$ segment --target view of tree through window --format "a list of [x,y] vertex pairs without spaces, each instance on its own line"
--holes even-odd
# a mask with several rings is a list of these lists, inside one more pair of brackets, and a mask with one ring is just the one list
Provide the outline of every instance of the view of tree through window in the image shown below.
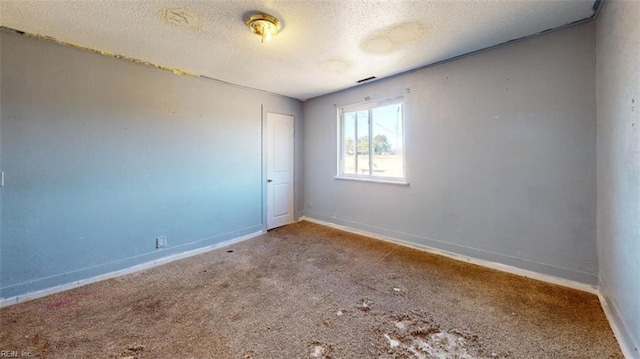
[[404,180],[403,136],[402,101],[398,101],[381,105],[377,103],[370,103],[351,110],[347,107],[342,109],[340,118],[341,138],[339,177],[347,177],[398,180]]

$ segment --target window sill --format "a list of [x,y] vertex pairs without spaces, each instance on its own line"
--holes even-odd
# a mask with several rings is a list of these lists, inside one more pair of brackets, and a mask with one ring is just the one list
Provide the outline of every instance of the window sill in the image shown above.
[[344,180],[362,182],[368,182],[386,184],[402,186],[409,186],[409,183],[404,181],[398,181],[379,179],[360,178],[354,177],[335,176],[334,179],[339,180]]

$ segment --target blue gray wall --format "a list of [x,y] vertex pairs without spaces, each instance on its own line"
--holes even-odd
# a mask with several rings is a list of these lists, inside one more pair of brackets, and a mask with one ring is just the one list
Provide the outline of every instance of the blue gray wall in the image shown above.
[[640,2],[607,1],[597,19],[597,177],[598,185],[597,234],[600,269],[600,290],[612,311],[617,325],[623,331],[621,341],[633,358],[640,358],[640,21]]
[[[304,183],[305,216],[414,243],[590,284],[597,284],[596,209],[595,25],[591,22],[508,45],[422,70],[317,98],[305,102]],[[406,163],[409,186],[336,180],[336,107],[399,95],[405,95]]]
[[[262,106],[301,113],[300,101],[199,78],[185,76],[5,31],[0,34],[1,68],[1,91],[0,144],[2,169],[5,173],[5,187],[1,189],[0,296],[5,298],[89,277],[262,230],[262,199],[261,128]],[[155,250],[155,237],[165,235],[170,246],[162,250]],[[301,153],[297,153],[297,194],[301,191]],[[301,146],[301,119],[298,115],[297,142]]]

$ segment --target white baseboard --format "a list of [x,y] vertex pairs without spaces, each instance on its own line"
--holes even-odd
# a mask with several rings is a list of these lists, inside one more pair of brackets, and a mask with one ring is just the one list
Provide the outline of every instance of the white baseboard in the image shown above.
[[298,221],[305,221],[372,238],[447,257],[452,259],[490,268],[509,273],[534,279],[575,289],[597,295],[604,313],[623,354],[626,359],[640,359],[636,352],[633,349],[633,345],[630,338],[626,335],[624,324],[618,322],[615,310],[600,291],[601,287],[586,284],[558,277],[540,273],[511,266],[475,258],[437,249],[427,246],[401,240],[394,238],[356,229],[350,227],[308,217],[302,215]]
[[618,342],[620,347],[623,354],[626,359],[638,359],[637,352],[634,355],[634,350],[632,350],[632,344],[627,341],[628,337],[624,335],[625,333],[622,327],[621,329],[619,324],[620,324],[624,327],[623,323],[618,323],[617,317],[614,312],[614,308],[611,307],[606,297],[601,294],[603,293],[598,293],[599,300],[601,304],[603,310],[612,330],[614,335]]
[[[598,295],[603,310],[608,321],[626,359],[634,359],[632,350],[624,339],[625,337],[618,325],[606,299],[595,287],[585,284],[565,279],[521,269],[516,267],[460,255],[453,253],[368,232],[312,218],[301,216],[298,221],[306,221],[360,235],[447,257],[456,260],[494,269],[501,271],[579,290]],[[0,307],[16,304],[101,281],[133,273],[221,248],[253,238],[265,233],[265,231],[258,231],[249,234],[208,246],[172,255],[102,275],[53,287],[8,298],[0,298]]]
[[582,283],[566,279],[519,268],[512,266],[471,257],[465,256],[423,245],[405,241],[352,228],[347,226],[339,225],[333,223],[302,216],[298,221],[306,221],[345,231],[392,243],[446,257],[456,260],[473,264],[501,271],[558,285],[587,292],[593,294],[598,294],[597,287]]
[[133,273],[151,268],[178,260],[205,253],[217,249],[241,242],[255,237],[264,234],[264,231],[259,231],[200,248],[171,255],[105,274],[44,289],[8,298],[0,298],[0,307],[3,307],[20,303],[30,300],[39,298],[56,293],[87,285],[93,283]]

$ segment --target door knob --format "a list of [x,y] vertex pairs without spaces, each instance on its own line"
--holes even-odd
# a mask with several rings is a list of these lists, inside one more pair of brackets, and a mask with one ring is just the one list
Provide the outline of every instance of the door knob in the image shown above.
[[268,179],[267,182],[270,183],[274,181],[272,179]]

